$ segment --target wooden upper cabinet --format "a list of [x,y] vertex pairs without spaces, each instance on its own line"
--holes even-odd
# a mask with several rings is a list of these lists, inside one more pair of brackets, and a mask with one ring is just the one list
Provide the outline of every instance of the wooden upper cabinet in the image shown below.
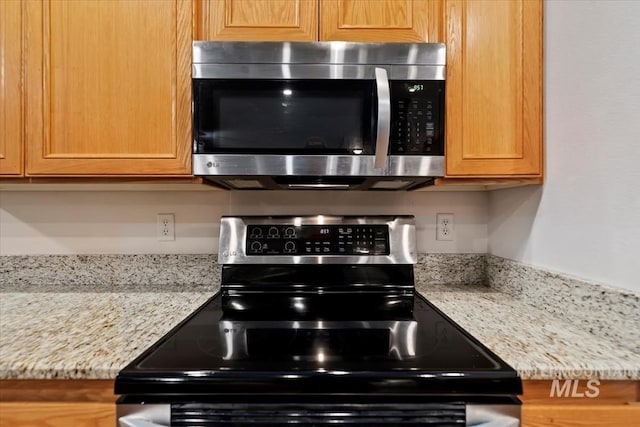
[[122,0],[106,1],[29,0],[25,2],[26,32],[26,166],[28,175],[178,175],[191,174],[191,136],[190,99],[192,20],[191,1]]
[[304,0],[198,0],[198,26],[196,38],[214,40],[326,40],[401,42],[413,41],[445,42],[447,46],[446,176],[454,178],[541,178],[542,169],[542,0],[536,0]]
[[13,176],[19,176],[23,174],[23,128],[22,105],[22,83],[21,79],[22,65],[22,22],[21,3],[17,1],[2,1],[0,3],[0,175]]
[[201,40],[252,40],[275,41],[316,41],[318,36],[318,0],[199,0],[197,4],[198,16],[196,39]]
[[492,0],[446,0],[445,7],[447,57],[446,176],[540,176],[542,172],[542,0],[528,0],[497,1]]
[[320,40],[368,41],[381,42],[441,42],[442,0],[320,0]]
[[441,41],[442,0],[240,0],[197,0],[198,26],[195,39],[208,40],[312,41],[323,40],[407,42],[414,41]]

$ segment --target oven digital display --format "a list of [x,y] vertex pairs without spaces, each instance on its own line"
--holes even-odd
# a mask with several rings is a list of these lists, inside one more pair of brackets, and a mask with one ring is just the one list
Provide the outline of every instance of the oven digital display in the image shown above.
[[247,255],[263,256],[270,255],[388,255],[390,251],[388,225],[341,224],[343,225],[248,225],[247,230],[246,251]]

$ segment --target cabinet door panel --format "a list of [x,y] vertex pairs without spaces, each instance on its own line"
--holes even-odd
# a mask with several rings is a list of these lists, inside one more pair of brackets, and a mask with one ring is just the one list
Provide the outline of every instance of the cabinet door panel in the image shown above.
[[541,157],[542,137],[541,128],[542,72],[541,33],[542,6],[540,1],[521,0],[504,2],[489,0],[448,0],[446,4],[447,36],[447,176],[541,175]]
[[43,2],[27,1],[27,174],[32,175],[75,175],[190,174],[190,103],[191,3],[186,1],[120,0],[107,2],[51,0]]
[[528,405],[524,404],[522,408],[522,427],[636,427],[640,418],[640,407],[636,405],[594,405],[590,406],[582,405]]
[[115,408],[115,403],[92,403],[80,402],[76,403],[64,402],[1,402],[0,407],[0,427],[67,427],[71,426],[84,427],[112,427],[116,425]]
[[318,5],[317,0],[223,0],[202,0],[198,3],[199,25],[196,38],[202,40],[252,40],[275,41],[317,41]]
[[0,175],[19,176],[23,174],[23,128],[22,105],[22,83],[21,79],[22,63],[22,7],[19,1],[0,1]]
[[375,1],[361,0],[321,0],[320,40],[375,41],[395,41],[399,42],[422,41],[436,42],[442,40],[440,31],[442,15],[442,5],[441,0],[379,0]]

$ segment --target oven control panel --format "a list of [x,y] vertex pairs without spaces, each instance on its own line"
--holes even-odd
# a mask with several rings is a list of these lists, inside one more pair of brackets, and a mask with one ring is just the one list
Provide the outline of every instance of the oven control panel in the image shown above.
[[376,224],[304,225],[261,224],[258,225],[248,225],[246,229],[246,254],[250,256],[271,256],[283,255],[287,256],[314,255],[390,255],[389,226]]
[[303,264],[307,265],[330,264],[373,264],[382,265],[413,264],[417,263],[416,234],[414,217],[409,215],[369,215],[357,216],[310,215],[306,216],[225,216],[221,218],[218,260],[220,265],[243,264]]

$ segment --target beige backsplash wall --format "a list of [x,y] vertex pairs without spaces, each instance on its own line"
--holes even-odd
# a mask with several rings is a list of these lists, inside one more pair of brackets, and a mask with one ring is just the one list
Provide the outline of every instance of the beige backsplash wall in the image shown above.
[[[0,255],[85,254],[101,254],[216,253],[218,248],[219,220],[221,215],[235,215],[354,214],[407,214],[416,216],[419,253],[487,253],[488,195],[482,192],[302,192],[160,192],[87,192],[20,192],[0,191]],[[158,242],[156,236],[156,217],[157,213],[174,213],[176,225],[176,241]],[[435,241],[435,215],[440,212],[455,213],[453,242]]]

